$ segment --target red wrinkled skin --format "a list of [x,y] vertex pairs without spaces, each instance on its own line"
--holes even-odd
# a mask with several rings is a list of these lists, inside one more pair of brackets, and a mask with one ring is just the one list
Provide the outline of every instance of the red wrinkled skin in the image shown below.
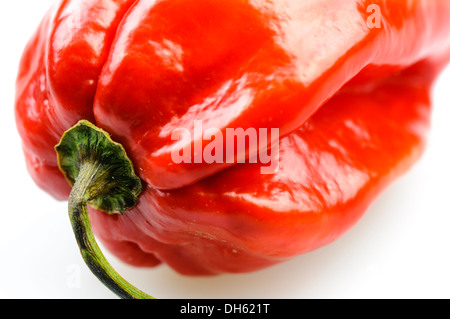
[[[16,116],[29,171],[37,184],[58,199],[66,199],[71,189],[58,169],[54,148],[63,133],[81,119],[87,119],[109,132],[113,138],[123,144],[145,186],[137,206],[122,216],[112,216],[90,209],[94,232],[109,250],[126,262],[138,266],[154,266],[163,261],[180,273],[192,275],[243,272],[260,269],[323,246],[335,240],[356,223],[379,194],[397,177],[407,171],[423,152],[430,115],[430,91],[433,81],[450,58],[450,2],[444,0],[384,1],[212,0],[94,0],[63,0],[49,12],[25,50],[17,82]],[[261,174],[259,164],[174,164],[170,157],[174,146],[170,133],[177,127],[192,127],[194,120],[202,120],[205,128],[280,128],[280,170],[270,175]],[[381,27],[369,27],[370,14],[367,9],[373,2],[381,8]],[[255,154],[236,154],[237,159]]]

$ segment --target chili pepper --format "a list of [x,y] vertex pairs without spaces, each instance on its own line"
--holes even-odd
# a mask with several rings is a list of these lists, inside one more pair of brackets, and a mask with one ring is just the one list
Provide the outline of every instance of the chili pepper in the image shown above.
[[[244,272],[260,269],[323,246],[335,240],[357,222],[381,191],[413,164],[423,151],[429,121],[430,103],[429,92],[435,78],[450,58],[450,3],[444,0],[430,1],[255,1],[181,0],[162,1],[65,0],[49,11],[25,50],[17,82],[16,116],[29,171],[37,184],[58,199],[69,199],[69,211],[80,248],[93,272],[121,297],[149,297],[131,287],[113,272],[94,244],[92,236],[79,235],[82,230],[90,233],[87,203],[94,232],[109,250],[128,263],[139,266],[154,266],[163,261],[179,272],[190,275]],[[194,132],[195,121],[201,121],[204,130],[215,128],[225,136],[228,128],[279,129],[279,169],[271,174],[261,174],[262,162],[248,163],[260,149],[250,142],[242,152],[234,152],[232,162],[227,158],[211,163],[196,160],[211,141],[203,134],[196,134],[182,149],[194,150],[190,161],[174,163],[173,153],[179,151],[180,140],[173,140],[172,132],[180,127]],[[274,140],[269,140],[267,147],[275,150]]]

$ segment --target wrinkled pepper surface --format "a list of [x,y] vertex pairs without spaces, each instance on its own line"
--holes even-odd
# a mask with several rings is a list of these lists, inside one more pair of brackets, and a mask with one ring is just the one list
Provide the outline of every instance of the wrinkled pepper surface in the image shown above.
[[[353,226],[382,191],[413,164],[423,152],[430,119],[430,91],[435,80],[450,58],[450,0],[372,0],[309,1],[291,0],[66,0],[58,2],[48,13],[25,49],[17,81],[16,117],[29,172],[38,185],[59,200],[66,200],[72,188],[59,168],[55,148],[64,132],[81,120],[87,120],[109,133],[113,140],[123,145],[143,185],[138,204],[124,214],[111,215],[90,207],[89,211],[94,233],[107,249],[127,263],[138,266],[152,266],[165,263],[182,274],[195,275],[248,272],[264,268],[331,243]],[[203,122],[203,128],[215,127],[225,134],[227,128],[279,128],[279,170],[271,174],[261,174],[262,163],[173,163],[171,155],[176,143],[169,134],[178,127],[193,128],[195,119]],[[254,148],[248,144],[247,152],[235,154],[237,159],[250,158]],[[195,135],[192,144],[201,139],[204,145],[211,141]]]

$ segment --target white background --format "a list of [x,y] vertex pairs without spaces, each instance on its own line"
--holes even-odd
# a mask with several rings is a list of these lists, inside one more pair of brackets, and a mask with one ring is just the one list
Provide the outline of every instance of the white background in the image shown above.
[[[105,252],[118,272],[136,286],[158,298],[450,298],[450,292],[450,164],[450,68],[438,80],[434,91],[435,107],[429,145],[426,153],[419,163],[380,197],[357,226],[332,245],[266,270],[244,275],[225,275],[208,278],[181,277],[165,266],[154,269],[136,269],[123,264]],[[1,163],[0,188],[1,199],[0,222],[0,298],[115,298],[86,268],[78,252],[67,215],[66,203],[57,202],[35,186],[26,170],[16,129],[13,110],[15,77],[20,56],[24,46],[53,0],[16,0],[0,2],[0,61]]]

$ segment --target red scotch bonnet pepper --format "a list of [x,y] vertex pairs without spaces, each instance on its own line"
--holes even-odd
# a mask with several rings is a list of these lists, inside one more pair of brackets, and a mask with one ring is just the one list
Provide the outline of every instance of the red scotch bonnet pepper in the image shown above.
[[[58,2],[46,15],[24,51],[17,80],[16,118],[29,172],[38,185],[59,200],[69,200],[69,214],[80,250],[87,264],[102,282],[122,298],[152,298],[123,280],[105,260],[94,239],[94,234],[110,252],[131,265],[152,267],[164,262],[183,275],[202,275],[249,272],[264,268],[331,243],[355,224],[383,190],[410,168],[423,152],[430,118],[430,93],[434,80],[450,59],[450,0],[322,0],[312,1],[290,0],[64,0]],[[227,131],[244,132],[244,147],[232,144],[231,151]],[[276,168],[263,174],[262,169],[268,165],[259,155],[264,150],[275,160]]]

